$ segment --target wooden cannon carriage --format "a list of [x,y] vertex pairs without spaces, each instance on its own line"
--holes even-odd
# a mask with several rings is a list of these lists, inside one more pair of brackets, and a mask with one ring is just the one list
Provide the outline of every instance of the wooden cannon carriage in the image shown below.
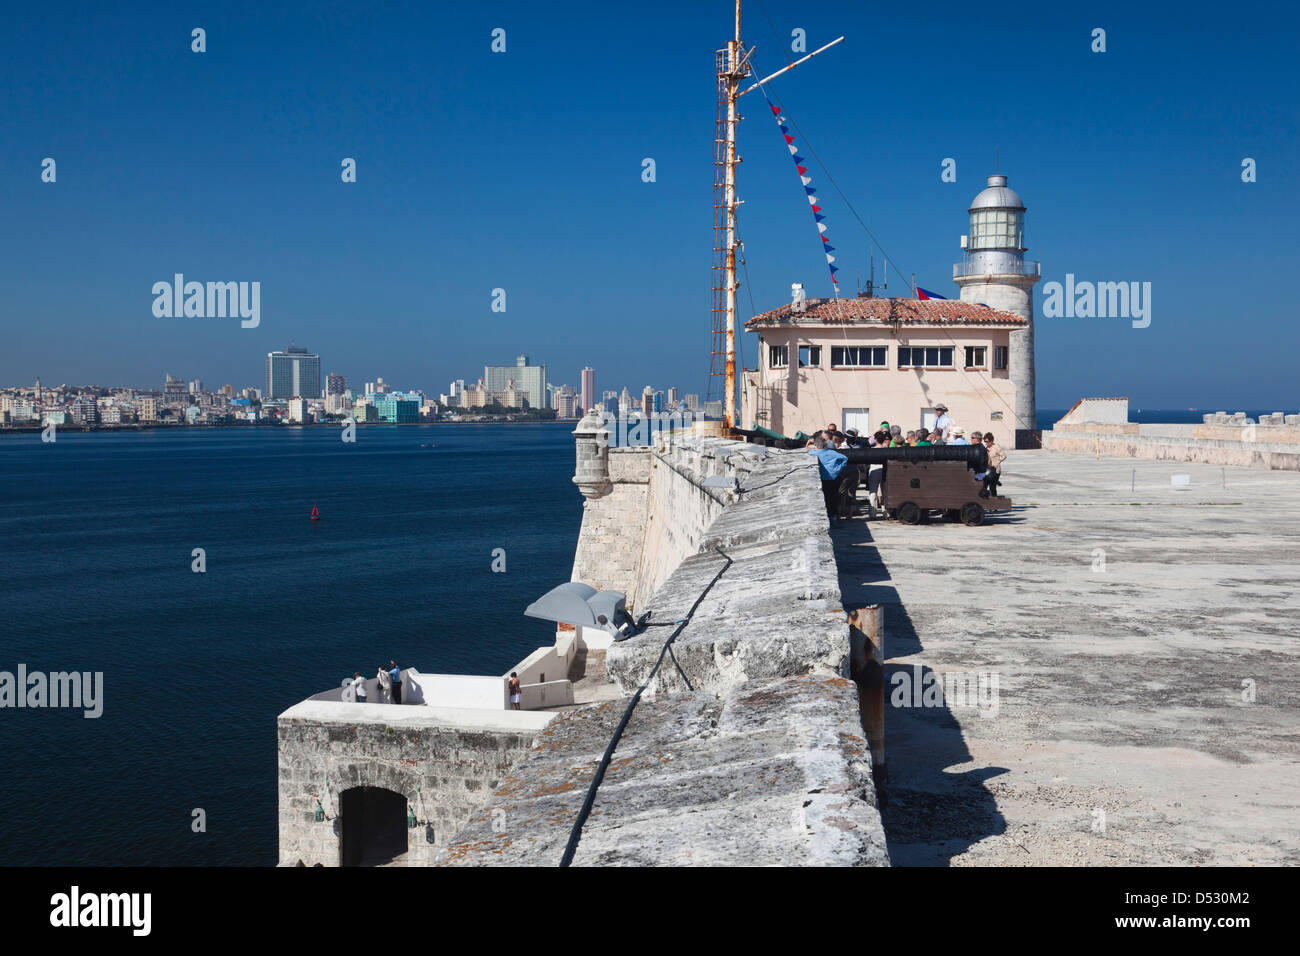
[[979,497],[983,483],[974,476],[988,467],[988,456],[983,446],[944,445],[908,448],[857,448],[846,451],[850,465],[883,465],[880,487],[883,507],[887,513],[906,524],[916,524],[928,519],[932,512],[941,512],[950,519],[974,526],[983,523],[986,512],[1011,510],[1012,500],[1001,496]]

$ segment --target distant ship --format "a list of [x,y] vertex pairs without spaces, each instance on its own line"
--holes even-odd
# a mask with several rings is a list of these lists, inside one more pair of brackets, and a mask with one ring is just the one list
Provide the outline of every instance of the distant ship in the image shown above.
[[310,521],[320,521],[320,513],[317,506],[314,502],[313,504],[310,516]]

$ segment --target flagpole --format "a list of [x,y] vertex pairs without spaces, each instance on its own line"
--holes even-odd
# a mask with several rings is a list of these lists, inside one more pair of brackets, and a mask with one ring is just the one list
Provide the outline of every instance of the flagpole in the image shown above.
[[735,337],[736,299],[735,258],[736,201],[735,188],[737,158],[736,147],[738,86],[744,74],[740,59],[742,6],[741,0],[735,0],[735,40],[728,45],[727,76],[727,105],[724,177],[725,231],[725,266],[724,273],[726,336],[724,421],[728,429],[735,427],[736,393]]
[[726,108],[723,133],[723,230],[722,249],[724,254],[723,275],[723,294],[725,317],[725,396],[724,418],[727,429],[736,427],[737,404],[736,333],[736,296],[737,286],[735,268],[737,211],[739,202],[736,197],[736,169],[740,161],[736,154],[738,124],[742,118],[736,108],[740,97],[844,40],[842,36],[741,91],[740,83],[749,73],[749,52],[744,49],[742,38],[742,0],[735,0],[734,40],[727,44],[725,63],[720,65],[718,78],[720,89],[725,85]]

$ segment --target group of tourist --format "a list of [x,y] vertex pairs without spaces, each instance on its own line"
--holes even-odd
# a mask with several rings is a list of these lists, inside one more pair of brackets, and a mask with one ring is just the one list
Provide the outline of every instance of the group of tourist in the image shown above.
[[1002,465],[1007,456],[996,443],[992,433],[973,432],[968,440],[963,428],[952,421],[945,405],[941,404],[934,409],[938,413],[933,425],[904,432],[900,426],[883,421],[873,434],[864,437],[855,429],[840,431],[833,422],[806,442],[807,452],[817,457],[824,498],[832,526],[853,516],[857,487],[866,479],[869,501],[873,510],[880,507],[880,481],[884,466],[850,465],[842,450],[867,447],[919,447],[984,445],[987,455],[987,466],[974,475],[982,484],[979,497],[987,498],[996,494]]
[[[391,659],[387,669],[380,665],[376,676],[379,683],[380,703],[402,704],[402,679],[401,668]],[[368,703],[367,680],[358,672],[354,672],[354,677],[345,683],[345,698],[360,703]],[[351,691],[350,697],[346,692]]]

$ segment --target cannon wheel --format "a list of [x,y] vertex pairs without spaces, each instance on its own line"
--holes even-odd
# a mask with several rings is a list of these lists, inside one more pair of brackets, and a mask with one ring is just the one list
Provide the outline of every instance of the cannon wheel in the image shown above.
[[917,525],[921,520],[921,512],[918,506],[914,503],[909,501],[900,505],[897,510],[897,517],[900,522],[910,525]]
[[977,526],[983,523],[985,514],[985,510],[982,505],[976,502],[969,502],[962,506],[960,513],[962,522],[970,526]]

